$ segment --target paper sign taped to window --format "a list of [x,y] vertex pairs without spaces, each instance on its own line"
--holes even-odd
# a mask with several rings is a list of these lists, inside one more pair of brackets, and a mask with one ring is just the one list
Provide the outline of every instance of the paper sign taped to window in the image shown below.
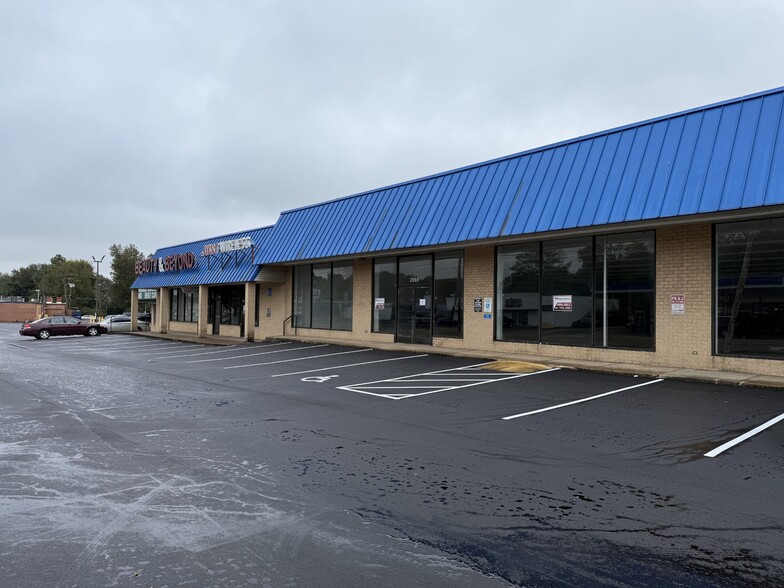
[[553,311],[562,312],[572,312],[572,295],[553,295]]

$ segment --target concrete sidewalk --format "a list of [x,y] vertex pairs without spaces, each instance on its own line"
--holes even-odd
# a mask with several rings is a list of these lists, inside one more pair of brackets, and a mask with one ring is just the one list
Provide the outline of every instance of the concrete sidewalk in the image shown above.
[[[358,340],[337,341],[333,339],[308,336],[282,336],[273,338],[277,341],[294,341],[306,343],[324,343],[355,347],[365,347],[382,350],[473,358],[487,360],[501,360],[539,363],[554,367],[614,374],[635,375],[651,378],[663,378],[735,386],[775,388],[784,389],[784,377],[725,371],[703,370],[573,359],[513,353],[477,351],[420,345]],[[232,337],[209,336],[201,338],[194,335],[174,333],[135,332],[130,335],[209,345],[241,345],[245,343]]]

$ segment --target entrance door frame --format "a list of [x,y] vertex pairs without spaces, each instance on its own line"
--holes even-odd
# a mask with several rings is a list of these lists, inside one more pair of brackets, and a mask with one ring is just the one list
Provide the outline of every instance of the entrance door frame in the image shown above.
[[[433,285],[406,285],[397,287],[397,316],[395,332],[395,341],[401,343],[432,345],[433,335]],[[411,315],[407,317],[403,316],[401,301],[405,300],[404,295],[409,295],[411,304]],[[418,328],[417,323],[421,320],[427,320],[427,333],[425,337],[422,327]],[[422,312],[417,312],[421,307],[425,307],[427,316]],[[424,305],[419,304],[424,300]]]

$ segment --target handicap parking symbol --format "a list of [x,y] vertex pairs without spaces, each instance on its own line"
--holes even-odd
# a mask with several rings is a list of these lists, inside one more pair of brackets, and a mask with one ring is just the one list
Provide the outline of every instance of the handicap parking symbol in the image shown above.
[[301,381],[306,382],[313,382],[322,383],[334,378],[340,377],[337,375],[330,375],[328,376],[310,376],[302,378]]

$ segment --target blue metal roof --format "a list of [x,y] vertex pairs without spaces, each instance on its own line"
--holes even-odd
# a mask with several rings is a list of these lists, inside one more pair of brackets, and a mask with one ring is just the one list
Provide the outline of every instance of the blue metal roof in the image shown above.
[[258,262],[275,263],[439,245],[560,230],[784,204],[784,87],[582,137],[455,170],[282,213]]
[[[183,269],[174,271],[154,272],[139,275],[132,285],[131,289],[188,286],[203,284],[219,284],[242,283],[254,280],[259,270],[258,262],[260,253],[263,249],[272,230],[271,226],[252,230],[248,230],[179,245],[158,249],[152,257],[161,258],[182,254],[193,253],[196,259],[195,267],[188,269]],[[203,255],[204,246],[248,237],[251,241],[253,248],[214,254],[209,256]]]

